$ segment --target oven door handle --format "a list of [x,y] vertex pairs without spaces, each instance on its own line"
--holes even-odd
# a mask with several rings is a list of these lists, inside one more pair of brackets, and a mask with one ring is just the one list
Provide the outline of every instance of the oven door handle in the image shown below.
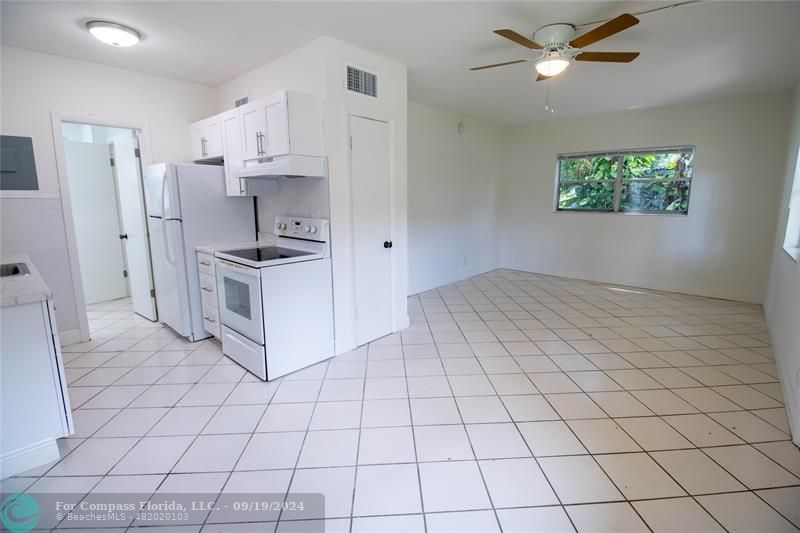
[[260,269],[252,267],[242,265],[225,260],[220,258],[216,258],[216,264],[222,268],[230,270],[248,276],[255,278],[260,278]]

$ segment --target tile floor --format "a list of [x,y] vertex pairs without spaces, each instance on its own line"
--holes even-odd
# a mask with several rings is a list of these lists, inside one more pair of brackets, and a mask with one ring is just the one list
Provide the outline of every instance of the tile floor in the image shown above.
[[223,356],[216,342],[187,343],[169,330],[134,316],[125,300],[91,307],[92,341],[63,349],[77,433],[61,442],[63,457],[59,462],[2,482],[4,490],[73,490],[78,498],[105,491],[320,492],[326,496],[325,516],[307,515],[299,522],[274,514],[261,524],[218,524],[227,518],[201,512],[185,531],[311,531],[324,525],[327,531],[794,531],[800,526],[800,453],[790,440],[777,374],[759,306],[508,271],[497,271],[409,298],[410,328],[277,381],[262,383]]

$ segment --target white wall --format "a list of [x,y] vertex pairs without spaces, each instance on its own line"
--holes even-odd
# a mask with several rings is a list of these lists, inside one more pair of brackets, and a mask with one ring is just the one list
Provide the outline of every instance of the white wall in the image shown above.
[[[505,127],[409,101],[408,118],[408,188],[409,294],[414,294],[491,270],[497,267],[496,210],[496,188],[501,175]],[[458,123],[464,124],[463,134],[458,131]]]
[[783,249],[783,244],[787,221],[789,199],[797,166],[800,147],[800,84],[794,92],[790,140],[785,165],[783,189],[778,212],[778,228],[773,248],[773,255],[766,302],[764,307],[772,348],[778,365],[794,442],[800,446],[800,263],[795,262]]
[[123,273],[125,266],[122,244],[119,238],[120,226],[116,184],[109,161],[110,153],[108,145],[64,140],[66,166],[69,179],[69,188],[84,295],[86,305],[128,296],[128,288]]
[[[509,130],[507,161],[500,187],[501,266],[555,275],[762,303],[764,298],[775,227],[775,216],[784,173],[789,97],[785,92],[567,120],[551,120]],[[688,215],[631,215],[561,212],[554,212],[555,167],[557,153],[627,148],[681,145],[696,144],[695,168]]]
[[[1,47],[0,52],[0,133],[32,137],[40,187],[39,191],[4,191],[0,193],[3,231],[2,253],[28,253],[54,293],[58,325],[61,332],[74,332],[79,326],[66,246],[66,237],[59,199],[60,195],[50,112],[118,120],[124,123],[142,124],[149,138],[143,149],[143,162],[189,160],[190,154],[189,123],[215,113],[218,93],[213,88],[10,47]],[[46,235],[47,247],[37,240]],[[14,235],[8,235],[6,228],[16,228]]]
[[[396,329],[408,324],[406,305],[407,285],[406,238],[407,116],[406,70],[404,66],[328,37],[321,37],[275,61],[259,67],[219,88],[219,111],[231,108],[235,99],[246,95],[253,99],[281,89],[286,89],[318,95],[324,99],[325,144],[328,156],[329,182],[283,182],[259,199],[259,216],[262,228],[268,227],[274,214],[307,214],[284,212],[299,205],[302,198],[309,213],[323,212],[326,193],[329,198],[332,239],[336,349],[338,354],[355,347],[355,317],[353,263],[353,231],[351,223],[351,197],[349,159],[349,112],[380,117],[391,121],[393,133],[394,207],[398,233],[392,236],[394,268],[396,274],[394,312]],[[353,64],[379,74],[379,98],[375,100],[345,93],[345,64]]]

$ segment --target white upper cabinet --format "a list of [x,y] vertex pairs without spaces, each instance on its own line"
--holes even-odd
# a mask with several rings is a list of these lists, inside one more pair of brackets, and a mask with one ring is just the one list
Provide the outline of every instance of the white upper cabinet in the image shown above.
[[192,160],[195,161],[221,160],[223,156],[223,146],[220,115],[215,116],[191,124]]
[[314,96],[290,92],[281,92],[256,100],[238,108],[240,121],[242,144],[242,158],[244,162],[256,159],[286,155],[324,156],[321,100]]
[[229,196],[243,196],[247,195],[246,184],[245,180],[236,177],[236,172],[242,164],[243,158],[242,153],[241,130],[238,109],[233,109],[219,114],[222,136],[222,148],[226,186],[226,194]]

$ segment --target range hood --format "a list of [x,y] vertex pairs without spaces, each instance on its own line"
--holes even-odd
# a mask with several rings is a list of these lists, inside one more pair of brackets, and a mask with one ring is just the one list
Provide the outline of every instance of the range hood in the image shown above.
[[295,155],[288,154],[279,156],[261,158],[245,162],[245,166],[234,172],[235,177],[250,179],[276,179],[281,177],[290,178],[316,177],[321,178],[326,176],[327,157]]

